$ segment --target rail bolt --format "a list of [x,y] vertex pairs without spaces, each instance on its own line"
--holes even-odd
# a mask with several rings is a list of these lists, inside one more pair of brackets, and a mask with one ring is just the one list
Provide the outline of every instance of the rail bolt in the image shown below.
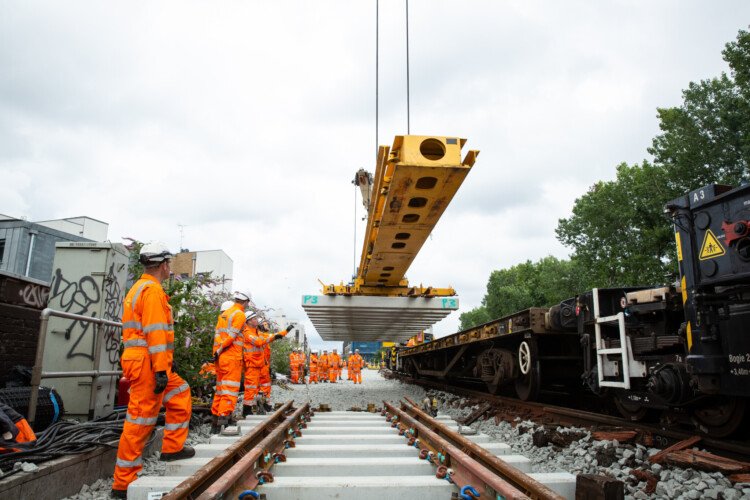
[[429,450],[425,448],[426,449],[422,449],[419,454],[419,458],[424,460],[425,458],[426,460],[429,452]]
[[286,462],[287,458],[285,454],[281,453],[275,453],[273,456],[275,463],[284,462]]
[[263,470],[256,473],[256,477],[261,485],[266,483],[270,483],[274,481],[274,478],[271,472]]
[[462,487],[460,491],[460,498],[463,500],[470,500],[478,498],[482,495],[471,485],[467,485]]
[[415,444],[416,438],[412,437],[410,437],[408,441],[408,445],[411,446],[413,446]]
[[445,479],[448,474],[448,469],[446,466],[442,465],[437,468],[436,475],[437,479]]

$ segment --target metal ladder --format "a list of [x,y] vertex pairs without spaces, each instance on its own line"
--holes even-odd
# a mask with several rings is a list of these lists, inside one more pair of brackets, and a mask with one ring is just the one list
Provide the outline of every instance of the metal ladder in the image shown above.
[[[598,381],[600,387],[612,387],[617,388],[630,389],[630,371],[628,349],[629,345],[625,329],[625,319],[623,311],[611,316],[600,317],[598,289],[592,289],[594,310]],[[606,356],[612,354],[619,354],[621,362],[622,381],[604,381],[604,374],[602,366]],[[618,322],[620,339],[620,347],[614,348],[604,348],[601,332],[601,324]]]

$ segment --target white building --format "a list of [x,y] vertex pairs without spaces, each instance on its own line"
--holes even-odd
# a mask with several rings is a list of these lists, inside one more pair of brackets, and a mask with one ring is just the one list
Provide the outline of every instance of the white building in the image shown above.
[[104,222],[85,216],[42,221],[38,221],[35,223],[44,226],[87,239],[99,242],[105,242],[108,238],[108,224]]
[[232,291],[233,269],[233,260],[222,250],[191,251],[179,252],[172,261],[172,270],[175,275],[185,277],[192,277],[201,274],[209,274],[220,281],[217,291]]
[[296,325],[292,332],[286,338],[296,343],[301,346],[307,351],[308,347],[305,329],[305,326],[296,319],[287,317],[283,310],[275,310],[273,315],[269,315],[269,319],[276,324],[280,331],[286,329],[289,323],[295,323]]

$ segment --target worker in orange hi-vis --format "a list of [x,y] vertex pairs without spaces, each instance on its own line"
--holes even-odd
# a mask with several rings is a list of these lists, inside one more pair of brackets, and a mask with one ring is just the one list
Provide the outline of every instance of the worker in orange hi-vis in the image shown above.
[[329,356],[329,383],[336,383],[338,372],[340,360],[339,356],[336,349],[333,349],[333,352]]
[[323,354],[319,358],[319,366],[318,370],[320,382],[324,383],[328,383],[328,377],[329,359],[328,350],[323,350]]
[[141,247],[139,259],[144,266],[144,273],[135,283],[125,297],[122,316],[122,340],[124,348],[121,358],[123,375],[130,380],[130,398],[117,453],[112,490],[112,495],[117,498],[127,498],[127,488],[141,470],[143,449],[156,423],[162,404],[167,408],[160,460],[169,461],[190,458],[195,455],[195,449],[184,444],[187,437],[192,408],[189,385],[173,371],[174,334],[171,308],[161,283],[170,276],[170,261],[174,256],[162,242],[150,242]]
[[351,381],[352,379],[353,381],[352,367],[351,360],[352,362],[352,357],[351,355],[347,358],[346,362],[347,374],[347,380]]
[[242,333],[246,320],[244,311],[251,299],[250,295],[242,292],[235,292],[232,297],[233,304],[219,315],[215,330],[213,350],[216,375],[216,384],[213,402],[211,410],[213,415],[212,428],[213,433],[220,433],[221,427],[229,424],[233,413],[236,407],[241,383],[243,358],[243,347],[244,341]]
[[[268,377],[268,386],[270,390],[270,375],[263,375],[269,373],[268,366],[270,362],[270,349],[267,345],[274,341],[281,339],[286,335],[286,331],[270,335],[264,335],[259,329],[257,313],[248,310],[246,324],[243,330],[245,374],[245,391],[243,397],[243,416],[251,415],[253,411],[254,400],[260,392],[262,378]],[[266,353],[267,347],[269,353],[267,358]]]
[[294,384],[299,383],[299,362],[297,349],[296,348],[291,351],[289,355],[290,377],[290,382]]
[[[276,334],[271,332],[269,322],[264,320],[259,326],[259,329],[268,340],[269,342],[263,347],[264,361],[264,365],[260,372],[259,385],[259,392],[266,396],[265,410],[269,412],[272,408],[270,403],[272,384],[270,371],[271,367],[271,350],[270,343],[273,341]],[[285,331],[279,333],[285,337],[294,327],[294,323],[290,323]]]
[[356,349],[354,354],[350,357],[350,361],[351,365],[354,384],[361,384],[362,381],[361,376],[361,371],[364,366],[364,359],[360,356],[358,348]]
[[309,358],[309,375],[308,384],[318,384],[318,360],[317,351],[312,351]]

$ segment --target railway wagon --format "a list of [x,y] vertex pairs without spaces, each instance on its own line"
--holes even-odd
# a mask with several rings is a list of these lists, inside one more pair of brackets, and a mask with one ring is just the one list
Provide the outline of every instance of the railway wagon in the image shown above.
[[458,380],[467,379],[484,382],[491,393],[512,385],[519,399],[536,400],[542,388],[578,388],[610,400],[622,414],[634,420],[659,418],[665,424],[683,423],[695,426],[699,431],[717,437],[729,436],[743,427],[750,388],[750,184],[734,188],[711,184],[667,203],[665,211],[673,219],[680,280],[672,285],[592,289],[549,308],[531,308],[399,353],[400,368],[410,375]]

